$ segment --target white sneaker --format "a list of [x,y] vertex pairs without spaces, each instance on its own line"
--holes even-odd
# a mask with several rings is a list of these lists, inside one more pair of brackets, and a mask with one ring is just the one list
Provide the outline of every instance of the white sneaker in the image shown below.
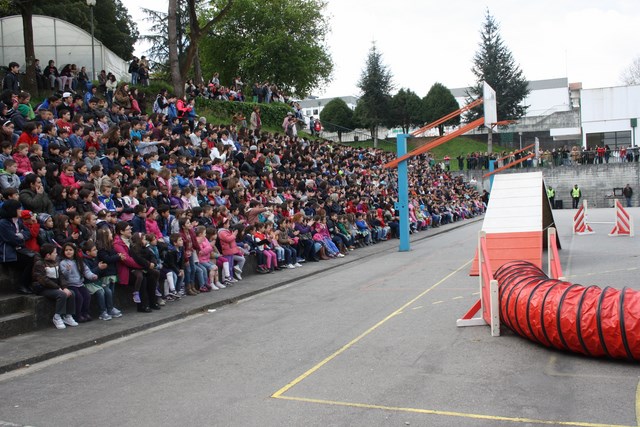
[[301,264],[297,262],[296,263],[292,265],[295,265],[293,266],[297,268],[302,267],[302,264]]
[[64,316],[62,320],[66,325],[74,327],[79,325],[78,324],[73,318],[70,314],[68,314]]
[[112,316],[106,311],[105,311],[99,315],[99,319],[107,321],[112,319]]
[[338,252],[337,257],[341,258],[345,256],[344,254],[340,253],[339,254]]
[[210,284],[210,286],[211,290],[215,291],[220,290],[220,288],[214,284]]
[[117,318],[122,317],[122,312],[116,308],[114,306],[108,314],[112,316],[112,318]]
[[65,324],[59,314],[55,314],[52,320],[54,324],[57,329],[64,329],[66,328]]
[[287,264],[286,268],[290,269],[294,269],[296,268],[295,266],[291,264]]
[[222,283],[220,283],[216,285],[218,288],[219,289],[223,289],[227,287]]

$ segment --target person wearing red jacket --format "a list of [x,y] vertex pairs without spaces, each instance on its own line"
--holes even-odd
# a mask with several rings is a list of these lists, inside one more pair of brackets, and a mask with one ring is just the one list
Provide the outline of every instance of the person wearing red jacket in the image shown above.
[[75,177],[74,166],[71,164],[67,164],[62,167],[64,167],[63,172],[60,176],[60,182],[63,187],[70,187],[80,189],[81,184],[76,181]]
[[32,166],[28,156],[29,149],[30,145],[26,143],[22,143],[18,145],[17,152],[13,154],[13,159],[17,165],[17,175],[22,176],[33,172]]
[[36,217],[36,214],[28,210],[22,210],[20,215],[23,221],[24,226],[28,229],[32,237],[25,241],[25,248],[29,249],[37,253],[41,250],[37,240],[39,235],[40,227]]

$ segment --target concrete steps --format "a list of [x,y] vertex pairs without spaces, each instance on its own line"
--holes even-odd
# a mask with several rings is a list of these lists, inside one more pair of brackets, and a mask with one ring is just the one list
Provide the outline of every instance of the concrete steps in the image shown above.
[[37,319],[33,297],[18,295],[0,295],[0,339],[6,338],[20,334],[30,332],[36,329],[37,325]]

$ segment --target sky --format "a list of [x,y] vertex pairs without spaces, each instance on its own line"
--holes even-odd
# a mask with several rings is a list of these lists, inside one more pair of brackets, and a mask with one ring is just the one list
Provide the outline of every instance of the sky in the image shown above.
[[[357,84],[373,41],[381,53],[383,62],[392,73],[395,89],[409,88],[422,97],[436,81],[451,89],[473,85],[472,60],[480,41],[480,33],[487,8],[499,24],[501,37],[528,80],[537,80],[567,77],[571,83],[580,81],[585,89],[622,85],[620,75],[640,53],[640,10],[637,0],[537,0],[533,1],[511,0],[454,0],[444,1],[422,0],[328,0],[325,11],[331,30],[325,42],[334,62],[332,82],[314,92],[314,96],[329,97],[359,95]],[[139,26],[141,35],[149,32],[137,0],[121,0]],[[167,0],[155,0],[149,7],[166,11]],[[141,56],[147,47],[138,44],[135,52]]]

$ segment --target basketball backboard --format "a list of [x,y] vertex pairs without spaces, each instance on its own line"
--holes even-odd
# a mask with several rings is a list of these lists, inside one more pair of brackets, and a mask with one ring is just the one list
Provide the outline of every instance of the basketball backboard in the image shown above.
[[496,97],[496,93],[494,89],[489,85],[485,82],[483,82],[483,88],[484,122],[484,127],[490,128],[497,123],[497,114]]

